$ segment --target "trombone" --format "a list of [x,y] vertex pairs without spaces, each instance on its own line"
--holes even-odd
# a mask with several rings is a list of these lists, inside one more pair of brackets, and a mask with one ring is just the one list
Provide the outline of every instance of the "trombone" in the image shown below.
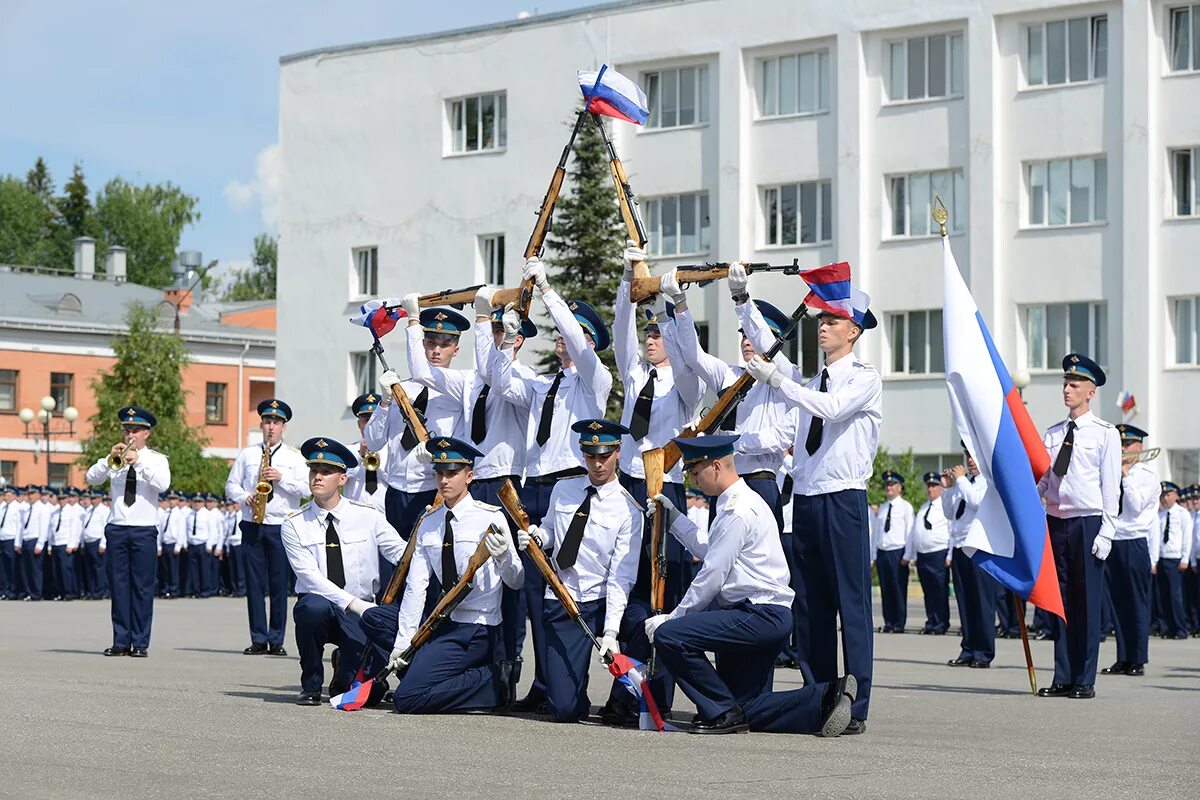
[[1122,453],[1122,464],[1128,464],[1145,463],[1154,460],[1160,455],[1161,448],[1156,447],[1134,452]]

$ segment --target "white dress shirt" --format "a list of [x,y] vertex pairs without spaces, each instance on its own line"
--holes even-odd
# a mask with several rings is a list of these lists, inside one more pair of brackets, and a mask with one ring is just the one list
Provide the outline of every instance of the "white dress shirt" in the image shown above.
[[[373,450],[387,447],[389,454],[387,469],[381,471],[388,486],[404,493],[414,493],[436,489],[432,467],[419,461],[412,452],[402,446],[403,435],[408,426],[404,415],[389,394],[384,396],[373,412],[363,432],[369,448]],[[457,437],[462,425],[465,404],[432,389],[428,389],[424,425],[431,436],[438,435]],[[414,403],[424,388],[413,380],[404,380],[399,386]]]
[[1190,564],[1193,533],[1191,515],[1179,502],[1167,509],[1160,509],[1158,513],[1158,526],[1149,539],[1151,563],[1155,564],[1160,560],[1175,561],[1185,565]]
[[716,516],[704,539],[700,530],[684,515],[676,516],[671,523],[671,532],[694,556],[703,559],[703,564],[677,607],[669,616],[674,619],[689,613],[706,611],[714,601],[722,608],[729,608],[747,600],[754,604],[770,604],[791,607],[795,594],[789,587],[790,575],[772,509],[741,478],[717,497]]
[[[872,527],[873,538],[870,555],[873,561],[877,550],[891,551],[904,549],[910,532],[914,514],[911,503],[899,496],[893,499],[883,501],[875,513],[875,521]],[[888,520],[890,512],[890,525]]]
[[494,358],[492,380],[493,392],[498,387],[506,399],[524,409],[528,416],[526,424],[527,477],[537,477],[583,466],[577,435],[571,431],[571,425],[582,419],[603,418],[612,386],[612,375],[589,344],[582,328],[562,298],[555,291],[548,291],[541,296],[574,365],[565,371],[554,400],[549,437],[544,446],[537,444],[537,433],[544,403],[557,373],[531,376],[515,367],[513,358]]
[[37,548],[45,547],[48,538],[49,528],[49,522],[53,508],[47,503],[40,500],[29,504],[22,525],[20,540],[22,547],[30,546]]
[[1066,475],[1061,478],[1054,473],[1053,466],[1066,435],[1069,419],[1048,428],[1043,440],[1048,452],[1051,466],[1040,479],[1037,490],[1044,497],[1047,515],[1065,519],[1090,516],[1102,516],[1099,535],[1111,539],[1114,533],[1113,519],[1117,516],[1121,475],[1121,451],[1119,434],[1113,425],[1097,417],[1089,411],[1075,420],[1073,452]]
[[927,500],[916,512],[911,525],[905,547],[904,560],[913,561],[918,553],[932,553],[948,549],[950,535],[949,526],[940,496],[937,500]]
[[[575,563],[567,569],[558,569],[554,554],[561,547],[575,514],[587,495],[587,489],[593,485],[587,476],[561,480],[554,486],[549,501],[549,512],[543,524],[547,537],[544,547],[551,554],[550,559],[571,596],[579,603],[607,598],[603,631],[618,631],[628,602],[628,596],[637,578],[644,518],[640,507],[616,479],[598,487],[589,507],[588,518]],[[554,600],[553,592],[547,587],[546,600]]]
[[1200,510],[1192,512],[1191,516],[1193,535],[1191,551],[1191,562],[1193,567],[1200,565]]
[[189,518],[192,510],[187,506],[182,504],[168,510],[169,514],[167,521],[167,526],[163,534],[163,542],[169,546],[173,546],[176,553],[186,546],[189,527]]
[[104,531],[111,514],[110,509],[102,504],[99,500],[95,500],[84,516],[84,523],[82,535],[82,541],[86,543],[99,541],[102,548],[106,547],[106,539]]
[[[394,565],[404,552],[404,542],[382,514],[371,505],[341,497],[333,508],[327,511],[313,501],[303,509],[288,516],[282,525],[281,538],[291,567],[296,576],[296,590],[298,594],[312,593],[325,598],[338,608],[345,609],[354,598],[372,602],[380,588],[379,555]],[[327,528],[331,517],[337,534],[345,578],[345,588],[337,587],[327,576]]]
[[[110,524],[125,526],[157,527],[158,495],[169,488],[171,479],[169,464],[166,456],[150,448],[145,448],[138,451],[136,462],[114,472],[107,467],[107,457],[99,459],[86,473],[87,484],[94,486],[109,482],[112,501]],[[136,474],[136,496],[132,506],[126,505],[124,497],[126,477],[131,469]]]
[[366,486],[366,477],[368,472],[362,462],[363,455],[360,451],[360,444],[366,444],[362,440],[347,446],[360,461],[357,466],[347,470],[347,480],[342,493],[347,498],[372,505],[381,512],[385,512],[385,499],[388,486],[384,476],[388,458],[386,446],[380,450],[376,451],[381,462],[376,472],[376,489],[373,494],[368,492]]
[[707,507],[699,506],[687,507],[687,516],[693,525],[698,529],[697,538],[704,540],[708,537],[709,519],[709,511]]
[[0,541],[20,541],[21,532],[28,507],[28,503],[19,500],[15,500],[0,507]]
[[[281,442],[272,449],[271,466],[280,472],[280,479],[275,482],[273,493],[267,504],[263,525],[280,525],[288,514],[298,509],[302,498],[308,495],[308,467],[304,458],[297,449]],[[240,505],[254,493],[261,469],[263,452],[262,444],[242,449],[233,463],[225,487],[225,494]],[[244,521],[252,522],[252,508],[242,505],[241,515]]]
[[[427,590],[431,576],[441,577],[443,540],[447,512],[452,513],[453,545],[457,573],[461,577],[471,557],[492,524],[507,534],[507,522],[499,507],[479,502],[466,494],[450,510],[444,505],[425,516],[414,536],[418,536],[400,608],[395,649],[407,649],[421,622]],[[509,547],[499,561],[490,557],[474,575],[471,590],[450,616],[453,621],[463,624],[499,625],[501,619],[501,583],[517,590],[523,585],[523,568],[515,547]]]
[[61,502],[54,516],[49,538],[50,546],[65,546],[72,549],[78,548],[82,537],[84,509],[76,503]]
[[1158,476],[1151,467],[1144,463],[1136,463],[1131,466],[1128,476],[1122,476],[1118,496],[1119,513],[1114,519],[1114,534],[1112,538],[1116,541],[1142,539],[1149,541],[1153,532],[1157,532],[1158,513],[1161,485]]
[[980,475],[972,479],[967,476],[957,478],[954,485],[943,492],[941,500],[943,512],[949,522],[950,534],[949,549],[961,548],[972,525],[976,524],[976,519],[979,508],[988,489],[988,483],[984,476]]

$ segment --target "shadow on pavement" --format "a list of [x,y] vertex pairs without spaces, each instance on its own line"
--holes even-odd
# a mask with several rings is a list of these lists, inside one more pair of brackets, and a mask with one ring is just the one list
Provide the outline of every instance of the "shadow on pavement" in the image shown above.
[[298,693],[298,688],[243,685],[245,689],[259,689],[267,691],[223,691],[222,694],[229,697],[236,697],[260,700],[267,703],[292,704]]
[[1027,696],[1031,694],[1028,690],[1011,690],[981,687],[970,687],[924,684],[887,685],[875,683],[872,689],[877,689],[921,691],[945,693],[958,693],[992,695],[1007,695],[1012,696],[1023,695]]
[[[901,664],[909,664],[927,666],[944,666],[948,669],[959,669],[971,672],[970,668],[960,667],[950,667],[945,665],[945,661],[928,661],[913,659],[904,659],[886,658],[874,657],[876,663],[883,662]],[[1014,670],[1027,671],[1026,666],[1007,665],[1003,665],[992,662],[990,669],[995,670]]]
[[54,648],[41,651],[42,652],[68,654],[75,654],[99,656],[103,656],[103,650],[97,650],[69,649],[61,648]]

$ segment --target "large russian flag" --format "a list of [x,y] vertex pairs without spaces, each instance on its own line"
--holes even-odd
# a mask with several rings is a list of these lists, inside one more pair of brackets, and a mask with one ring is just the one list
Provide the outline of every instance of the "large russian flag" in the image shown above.
[[944,270],[944,342],[947,389],[957,429],[990,485],[976,517],[982,525],[972,527],[962,547],[980,567],[1018,595],[1045,610],[1065,618],[1043,505],[1037,490],[1037,482],[1049,467],[1049,456],[954,260],[947,238],[943,236]]
[[587,102],[587,110],[594,113],[612,117],[640,125],[645,124],[649,116],[647,97],[638,84],[605,64],[598,70],[581,70],[577,72],[580,88]]

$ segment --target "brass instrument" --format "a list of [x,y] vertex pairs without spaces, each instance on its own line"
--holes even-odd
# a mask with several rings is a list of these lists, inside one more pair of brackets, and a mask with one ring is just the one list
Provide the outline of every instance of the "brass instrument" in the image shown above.
[[363,457],[362,463],[365,469],[369,471],[376,471],[380,468],[381,462],[379,451],[367,451]]
[[121,451],[115,452],[111,452],[107,457],[106,462],[109,469],[114,472],[123,469],[126,465],[124,454],[129,446],[121,444]]
[[1161,451],[1160,447],[1156,447],[1135,452],[1125,453],[1122,454],[1122,464],[1128,464],[1145,463],[1153,460],[1159,456]]
[[252,521],[259,525],[265,520],[267,503],[272,490],[272,484],[264,478],[264,472],[271,467],[271,455],[269,446],[264,441],[263,448],[263,455],[258,480],[255,486],[252,504]]

